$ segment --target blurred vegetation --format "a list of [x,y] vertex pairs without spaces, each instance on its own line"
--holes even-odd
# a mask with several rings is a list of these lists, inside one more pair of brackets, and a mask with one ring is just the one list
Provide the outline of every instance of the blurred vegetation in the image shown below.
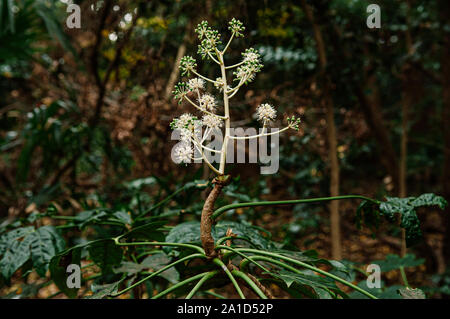
[[[328,62],[325,70],[321,70],[313,29],[299,1],[285,0],[268,1],[180,0],[174,1],[100,0],[72,1],[81,7],[81,29],[70,29],[65,25],[67,1],[45,0],[0,0],[0,258],[0,297],[80,297],[99,292],[100,298],[123,284],[124,262],[139,264],[141,269],[155,269],[167,263],[180,252],[165,248],[148,260],[143,258],[152,248],[129,248],[124,256],[122,250],[104,240],[155,221],[154,227],[146,230],[146,239],[181,242],[172,231],[199,221],[208,182],[213,176],[202,164],[176,166],[169,158],[173,144],[169,122],[183,111],[172,97],[172,76],[178,77],[177,54],[197,51],[193,29],[204,19],[225,33],[228,21],[234,16],[245,23],[246,43],[238,38],[228,59],[239,62],[239,52],[250,45],[260,52],[265,68],[245,92],[238,93],[232,106],[237,119],[251,119],[257,105],[265,101],[277,106],[278,114],[294,113],[302,119],[300,131],[280,136],[280,170],[276,175],[260,175],[258,164],[230,164],[233,180],[215,206],[252,201],[324,197],[329,195],[330,173],[325,97],[328,93],[334,105],[341,194],[359,194],[404,207],[420,220],[422,235],[401,259],[400,228],[382,222],[378,228],[356,227],[355,218],[368,216],[379,208],[356,201],[342,202],[339,209],[342,232],[342,263],[349,267],[345,279],[365,288],[364,265],[384,259],[383,284],[375,296],[399,299],[398,289],[405,285],[398,268],[407,273],[410,286],[422,288],[428,298],[449,298],[450,214],[435,207],[416,209],[410,198],[401,203],[388,199],[434,193],[450,199],[450,10],[448,1],[380,1],[328,0],[308,1],[324,39]],[[310,260],[332,259],[329,210],[326,204],[237,208],[224,214],[223,223],[242,235],[276,242],[278,248],[304,252]],[[124,295],[137,298],[154,295],[194,270],[181,264]],[[84,261],[82,291],[64,290],[58,280],[63,265]],[[368,29],[366,7],[373,2],[381,6],[382,28]],[[231,286],[219,282],[213,292],[203,292],[206,299],[219,292],[226,297],[237,297]],[[31,251],[20,258],[22,237],[38,244],[46,253]],[[201,73],[216,78],[215,69],[198,59]],[[324,297],[320,280],[317,291],[293,297]],[[275,296],[284,297],[289,287],[272,288]],[[100,246],[81,247],[91,240],[100,240]],[[255,121],[235,121],[240,126],[255,126]],[[217,236],[224,236],[226,226],[217,225]],[[95,250],[108,251],[108,258],[99,257]],[[7,250],[16,256],[12,264],[6,255]],[[330,92],[324,91],[323,78],[330,84]],[[387,217],[390,208],[378,209]],[[364,297],[353,290],[350,297]],[[401,167],[407,169],[402,180]]]

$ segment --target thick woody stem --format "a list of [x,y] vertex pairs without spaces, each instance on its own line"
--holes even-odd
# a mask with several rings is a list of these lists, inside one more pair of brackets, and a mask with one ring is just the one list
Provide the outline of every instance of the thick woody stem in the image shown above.
[[213,221],[211,217],[214,211],[214,204],[221,192],[222,188],[230,183],[231,179],[229,175],[223,175],[216,177],[213,181],[214,187],[208,196],[203,207],[201,218],[201,222],[200,229],[202,245],[204,249],[205,253],[208,258],[213,258],[217,256],[214,240],[211,234],[212,227]]

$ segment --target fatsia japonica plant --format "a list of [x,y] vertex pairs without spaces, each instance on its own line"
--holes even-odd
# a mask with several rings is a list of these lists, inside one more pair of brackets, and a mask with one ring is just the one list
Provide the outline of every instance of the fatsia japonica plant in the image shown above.
[[[192,75],[197,76],[185,82],[180,82],[175,86],[174,95],[180,101],[186,101],[202,114],[201,119],[189,113],[185,113],[172,121],[171,128],[180,130],[181,139],[182,143],[178,144],[175,150],[175,155],[180,162],[187,163],[197,159],[194,156],[195,150],[217,176],[213,181],[214,187],[208,196],[203,207],[201,222],[201,238],[203,246],[208,257],[215,257],[217,253],[211,233],[212,222],[211,218],[215,202],[221,191],[230,181],[230,176],[225,174],[225,167],[229,141],[235,139],[255,139],[280,133],[288,129],[294,129],[298,130],[300,121],[293,116],[287,119],[287,126],[281,130],[270,133],[266,132],[268,124],[276,118],[276,111],[273,106],[267,103],[259,105],[256,111],[257,119],[262,122],[262,132],[256,135],[239,137],[230,134],[231,124],[230,100],[239,90],[242,86],[252,82],[263,66],[258,51],[253,48],[246,49],[242,54],[242,61],[232,65],[225,65],[225,53],[229,48],[234,38],[243,37],[243,32],[245,28],[241,22],[233,18],[229,23],[230,37],[226,45],[220,49],[222,43],[219,32],[211,28],[206,21],[201,22],[195,30],[201,43],[198,47],[198,52],[203,59],[210,59],[219,66],[221,76],[214,80],[200,74],[197,70],[196,60],[191,56],[185,56],[181,59],[180,68],[182,75]],[[221,150],[212,149],[204,145],[212,131],[222,128],[224,125],[225,131]],[[218,103],[212,94],[205,92],[205,82],[211,83],[222,96],[223,110],[218,108]],[[216,168],[209,160],[205,153],[208,151],[220,154],[219,168]],[[232,71],[234,76],[233,81],[229,81],[227,72]]]
[[[417,208],[425,206],[437,206],[443,209],[447,203],[442,197],[432,194],[403,198],[388,197],[382,201],[359,195],[347,195],[318,198],[234,203],[215,209],[215,203],[233,180],[226,170],[227,144],[236,139],[255,139],[299,128],[300,120],[292,116],[287,118],[287,126],[281,130],[269,133],[268,128],[277,115],[273,105],[263,103],[256,109],[256,117],[262,124],[261,132],[253,136],[238,137],[231,134],[231,110],[230,99],[245,85],[253,81],[262,66],[258,51],[251,48],[242,52],[242,61],[231,65],[225,64],[225,55],[234,38],[243,36],[244,28],[241,22],[233,18],[229,24],[230,37],[226,44],[222,44],[220,34],[205,22],[199,24],[196,31],[201,42],[198,51],[201,57],[217,65],[222,76],[212,80],[198,73],[196,60],[190,56],[182,58],[180,65],[182,76],[193,76],[175,86],[174,94],[176,98],[192,106],[201,115],[197,116],[186,113],[173,120],[171,127],[180,131],[182,141],[174,152],[181,162],[188,163],[199,158],[206,162],[216,176],[212,181],[194,180],[175,185],[177,189],[166,197],[158,195],[151,199],[145,188],[172,189],[164,179],[153,177],[139,179],[120,185],[123,198],[114,203],[104,203],[99,195],[96,206],[87,201],[82,205],[83,211],[74,216],[63,215],[60,205],[52,205],[44,212],[35,211],[13,223],[0,223],[0,284],[9,282],[19,269],[25,278],[33,273],[45,279],[40,284],[25,286],[11,294],[15,297],[28,295],[53,282],[59,289],[52,297],[63,294],[69,297],[112,298],[124,296],[148,298],[210,296],[222,298],[215,290],[231,283],[239,297],[246,298],[241,285],[246,285],[255,297],[272,298],[288,295],[294,298],[347,298],[353,295],[374,299],[381,296],[379,291],[368,291],[361,283],[355,286],[354,266],[350,267],[342,262],[319,258],[314,251],[286,250],[284,244],[273,241],[269,232],[264,229],[244,223],[223,220],[216,222],[225,212],[244,208],[329,202],[333,200],[362,200],[355,217],[358,226],[378,227],[382,218],[396,224],[400,215],[400,227],[405,229],[407,244],[412,245],[420,239],[421,234]],[[406,287],[401,296],[410,296],[415,290],[409,290],[403,268],[419,264],[408,256],[404,258],[391,258],[387,269],[400,269]],[[225,131],[222,147],[217,150],[204,145],[212,131],[221,129]],[[194,220],[170,226],[171,218],[195,212],[202,209],[200,222]],[[221,154],[218,168],[209,161],[206,152]],[[82,266],[78,286],[75,274],[68,277],[74,266]],[[200,201],[198,192],[212,186],[205,202]],[[207,82],[221,97],[220,104],[214,94],[206,92]]]

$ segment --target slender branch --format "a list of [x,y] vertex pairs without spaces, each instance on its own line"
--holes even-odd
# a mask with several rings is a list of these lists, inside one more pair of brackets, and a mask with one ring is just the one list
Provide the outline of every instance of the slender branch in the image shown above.
[[194,139],[191,139],[192,142],[196,144],[198,145],[196,146],[202,147],[202,148],[211,152],[217,153],[221,153],[223,151],[219,150],[212,149],[202,144],[198,141]]
[[172,286],[156,295],[151,298],[152,299],[158,299],[179,288],[191,282],[201,278],[208,274],[208,272],[204,273],[202,273],[189,278]]
[[235,279],[233,275],[223,262],[219,259],[214,257],[213,262],[221,268],[227,275],[230,279],[239,295],[241,298],[242,299],[246,299],[243,293]]
[[289,126],[286,127],[278,131],[273,132],[269,133],[261,133],[257,135],[249,136],[229,136],[230,139],[240,140],[244,140],[248,139],[248,140],[261,137],[274,135],[279,134],[289,129],[291,127]]
[[186,299],[191,299],[195,294],[201,287],[205,282],[215,276],[218,272],[218,271],[214,270],[216,271],[211,271],[205,274],[194,287],[189,293],[186,297]]
[[221,175],[220,171],[219,171],[212,165],[204,154],[203,150],[195,143],[194,144],[194,145],[201,154],[202,158],[205,162],[216,174]]
[[220,65],[220,62],[213,57],[209,51],[208,53],[209,57],[215,62]]
[[260,298],[264,299],[268,299],[268,298],[261,290],[246,274],[241,271],[234,269],[233,271],[232,269],[232,274],[239,278],[240,278],[246,282],[255,292]]
[[245,63],[246,62],[242,61],[238,63],[233,65],[227,66],[226,65],[225,69],[229,69],[237,67]]
[[221,54],[224,55],[224,54],[228,48],[232,41],[235,35],[235,32],[232,32],[232,34],[228,42],[225,47],[222,51]]
[[232,204],[224,206],[216,210],[212,216],[213,219],[216,219],[225,212],[232,209],[244,207],[266,206],[283,205],[288,205],[306,203],[313,203],[318,202],[335,200],[352,199],[361,199],[369,201],[378,205],[380,202],[376,200],[364,196],[358,195],[343,195],[341,196],[327,197],[307,199],[293,200],[270,201],[250,202]]
[[216,82],[218,81],[215,81],[204,76],[200,74],[196,71],[192,69],[191,70],[192,72],[199,77],[214,84],[218,83]]
[[219,59],[221,63],[220,65],[222,78],[222,82],[224,86],[223,90],[224,112],[225,118],[226,116],[225,123],[225,135],[222,147],[222,152],[220,160],[220,165],[219,170],[221,174],[224,174],[225,170],[226,152],[229,138],[230,134],[230,126],[231,124],[230,119],[229,104],[229,100],[228,95],[226,90],[227,84],[227,80],[225,66],[224,62],[223,55],[219,55]]

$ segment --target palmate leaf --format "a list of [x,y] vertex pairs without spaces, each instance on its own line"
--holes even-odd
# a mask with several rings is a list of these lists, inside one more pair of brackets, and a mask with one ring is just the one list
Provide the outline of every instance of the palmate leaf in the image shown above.
[[356,222],[359,228],[363,224],[373,228],[377,228],[379,224],[379,219],[382,216],[391,222],[396,222],[396,214],[400,214],[400,227],[404,228],[406,233],[406,242],[407,246],[411,246],[418,242],[422,237],[422,233],[420,227],[420,222],[416,212],[416,209],[420,207],[431,206],[436,206],[443,210],[446,206],[448,202],[442,197],[431,193],[427,193],[416,197],[399,198],[395,197],[386,197],[386,201],[381,202],[377,206],[374,202],[368,201],[363,201],[358,208],[356,216]]
[[[309,270],[306,270],[301,273],[296,273],[289,271],[284,270],[280,270],[271,273],[271,275],[284,281],[289,289],[294,283],[299,285],[301,287],[307,287],[311,288],[314,292],[316,297],[322,299],[329,299],[333,297],[330,291],[332,291],[344,297],[347,297],[345,293],[340,290],[337,286],[334,281],[328,278],[322,277]],[[304,293],[304,289],[300,289],[300,292]]]
[[81,248],[77,249],[72,249],[66,253],[61,255],[57,255],[52,258],[50,262],[49,269],[51,274],[51,278],[57,287],[66,295],[70,298],[74,298],[77,297],[78,288],[69,288],[67,285],[67,277],[68,279],[67,266],[73,264],[80,265],[81,255]]
[[8,233],[0,238],[0,254],[4,255],[0,262],[0,268],[3,276],[7,279],[11,277],[13,273],[19,269],[27,260],[31,258],[33,266],[40,277],[45,276],[50,261],[55,255],[63,250],[65,246],[64,240],[53,226],[46,226],[36,229],[29,227],[19,228]]
[[45,276],[50,261],[55,255],[64,250],[65,246],[65,242],[64,240],[53,226],[45,226],[39,228],[33,233],[29,236],[32,236],[31,245],[31,256],[33,264],[37,272],[41,277]]
[[30,257],[30,248],[29,248],[32,237],[29,236],[34,232],[34,227],[30,226],[16,229],[7,233],[0,237],[0,253],[3,257],[0,261],[0,269],[1,273],[5,279],[9,279]]

